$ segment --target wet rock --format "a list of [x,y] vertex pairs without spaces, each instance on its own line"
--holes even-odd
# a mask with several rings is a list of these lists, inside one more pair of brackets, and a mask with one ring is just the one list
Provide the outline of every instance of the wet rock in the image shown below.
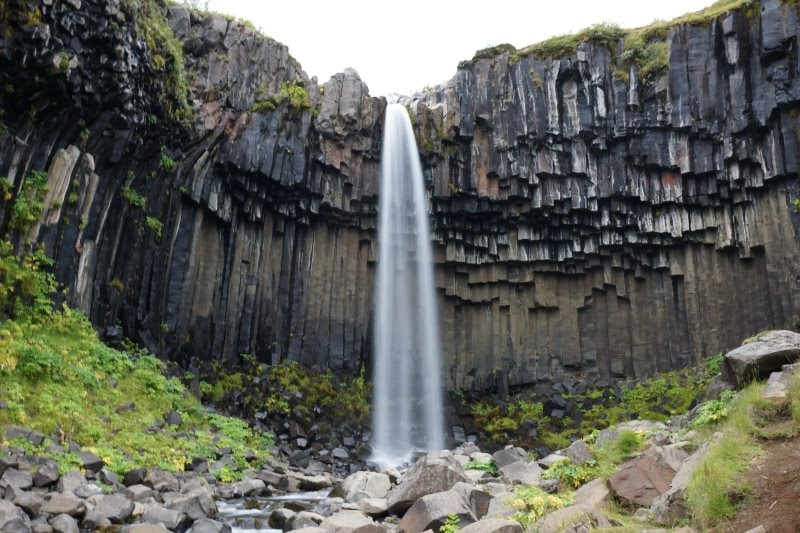
[[767,378],[770,373],[781,370],[782,365],[792,363],[800,358],[800,334],[786,330],[776,330],[759,334],[752,342],[748,343],[726,353],[722,369],[726,379],[739,386],[753,380]]
[[79,498],[74,494],[70,492],[53,494],[41,509],[42,512],[54,515],[66,514],[80,519],[86,513],[87,509],[85,501]]
[[290,520],[296,516],[296,512],[285,508],[280,508],[274,510],[270,515],[268,521],[271,528],[278,529],[288,529],[286,527]]
[[21,509],[17,507],[8,500],[0,500],[0,531],[15,533],[25,533],[30,531],[31,523],[27,514]]
[[303,511],[299,511],[290,521],[292,531],[293,530],[311,528],[315,528],[323,521],[325,517],[317,513],[316,513],[305,510]]
[[449,490],[454,484],[460,481],[467,481],[462,468],[454,459],[449,451],[442,452],[431,452],[417,461],[412,468],[403,475],[401,482],[387,493],[390,511],[395,514],[401,515],[415,502],[424,496]]
[[417,500],[407,511],[403,516],[399,524],[400,530],[411,533],[421,532],[430,529],[438,530],[450,516],[458,516],[459,526],[464,526],[477,520],[458,492],[450,490],[424,496]]
[[206,518],[195,521],[189,531],[191,533],[231,533],[231,528],[227,524]]

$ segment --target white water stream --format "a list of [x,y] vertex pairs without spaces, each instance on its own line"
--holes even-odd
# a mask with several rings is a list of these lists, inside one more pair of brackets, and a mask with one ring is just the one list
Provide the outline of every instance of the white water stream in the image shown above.
[[378,236],[379,248],[375,303],[376,309],[374,339],[375,363],[374,378],[373,461],[384,466],[394,466],[409,461],[414,450],[436,450],[444,447],[438,316],[436,308],[426,194],[417,146],[407,111],[401,104],[388,104],[386,111],[382,152]]

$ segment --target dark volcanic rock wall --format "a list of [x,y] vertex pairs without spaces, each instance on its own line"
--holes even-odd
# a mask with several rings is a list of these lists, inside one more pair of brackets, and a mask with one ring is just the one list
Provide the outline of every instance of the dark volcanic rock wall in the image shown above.
[[[800,68],[797,6],[765,0],[757,17],[734,12],[703,26],[679,26],[670,32],[669,71],[649,87],[637,81],[635,68],[627,83],[614,77],[614,53],[586,42],[570,57],[550,61],[497,55],[461,69],[451,81],[407,103],[411,109],[429,182],[448,387],[483,387],[508,379],[511,385],[574,376],[636,376],[675,367],[733,345],[759,329],[794,326],[800,308],[798,218],[791,203],[798,196]],[[297,359],[310,365],[353,368],[369,358],[372,275],[383,99],[372,98],[353,70],[336,76],[321,86],[308,79],[284,47],[220,16],[202,17],[176,7],[169,11],[170,24],[182,41],[194,115],[185,129],[163,121],[154,51],[133,29],[127,2],[81,1],[39,5],[41,21],[24,17],[0,43],[0,98],[7,130],[0,134],[0,170],[18,189],[31,169],[48,169],[50,188],[43,224],[15,240],[37,240],[56,260],[56,274],[70,289],[69,297],[100,327],[119,326],[154,350],[187,364],[190,359],[236,361],[240,353],[253,352],[262,360]],[[308,106],[276,98],[286,82],[306,87]]]

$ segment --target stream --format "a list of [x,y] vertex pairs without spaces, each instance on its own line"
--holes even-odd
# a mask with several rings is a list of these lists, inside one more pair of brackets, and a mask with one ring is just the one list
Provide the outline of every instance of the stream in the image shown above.
[[278,496],[254,498],[241,498],[217,502],[219,514],[218,518],[231,527],[233,533],[266,532],[282,533],[282,529],[275,529],[269,526],[269,518],[274,510],[284,507],[288,507],[298,512],[304,510],[325,515],[330,514],[331,503],[328,497],[331,489],[326,489],[318,491],[294,493]]

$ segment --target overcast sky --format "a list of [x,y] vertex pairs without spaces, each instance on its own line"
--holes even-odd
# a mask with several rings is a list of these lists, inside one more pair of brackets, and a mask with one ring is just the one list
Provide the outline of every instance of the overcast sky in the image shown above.
[[[349,67],[356,68],[374,96],[392,93],[410,94],[428,85],[435,85],[452,78],[460,60],[471,58],[475,50],[503,43],[510,43],[519,48],[558,34],[575,32],[597,22],[612,22],[624,27],[643,26],[657,19],[669,19],[710,5],[713,0],[550,0],[546,2],[531,0],[514,1],[508,0],[405,0],[401,2],[358,0],[209,0],[207,8],[250,20],[266,34],[285,44],[309,76],[317,76],[321,84],[332,75]],[[201,8],[206,0],[199,0]]]

